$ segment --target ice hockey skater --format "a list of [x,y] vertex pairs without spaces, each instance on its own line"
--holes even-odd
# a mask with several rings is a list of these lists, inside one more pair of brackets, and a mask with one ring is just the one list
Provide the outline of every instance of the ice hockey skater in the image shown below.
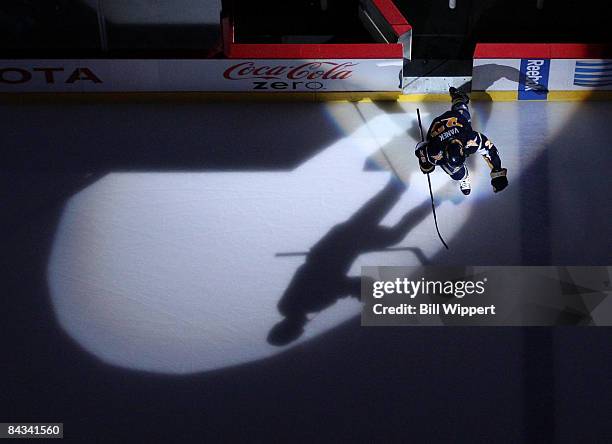
[[481,154],[491,169],[491,185],[496,193],[506,188],[508,184],[506,168],[502,168],[497,148],[485,135],[473,130],[471,126],[471,118],[468,107],[469,97],[464,93],[451,86],[449,90],[452,101],[452,109],[435,118],[428,131],[425,141],[419,142],[416,147],[415,154],[419,160],[420,169],[425,174],[429,174],[439,165],[451,178],[459,182],[460,189],[464,195],[469,195],[471,191],[470,175],[465,162],[468,156],[477,152]]

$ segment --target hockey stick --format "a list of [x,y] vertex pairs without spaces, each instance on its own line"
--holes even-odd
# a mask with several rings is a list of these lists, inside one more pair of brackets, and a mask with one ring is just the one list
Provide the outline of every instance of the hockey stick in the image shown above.
[[[440,233],[438,225],[437,218],[434,201],[430,175],[428,172],[427,176],[431,201],[432,209],[436,230],[439,237],[442,243],[447,250],[450,249],[446,243]],[[421,120],[420,111],[417,107],[417,113],[418,121],[422,142],[425,142]]]

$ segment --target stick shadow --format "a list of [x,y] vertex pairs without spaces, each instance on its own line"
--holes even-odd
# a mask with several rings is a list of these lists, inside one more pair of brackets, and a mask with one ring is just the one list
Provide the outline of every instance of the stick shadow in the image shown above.
[[[383,189],[368,201],[354,214],[347,220],[336,225],[317,242],[309,251],[304,262],[297,270],[278,304],[278,310],[285,317],[271,329],[267,339],[270,344],[280,346],[288,344],[299,338],[309,320],[308,315],[320,312],[334,304],[338,299],[346,297],[360,298],[361,288],[361,277],[346,276],[357,256],[365,253],[383,250],[399,243],[416,225],[431,214],[431,202],[427,200],[404,215],[398,223],[390,228],[379,224],[397,203],[407,188],[406,184],[392,178]],[[427,262],[426,258],[420,249],[412,247],[405,249],[413,252],[420,262]],[[452,193],[442,192],[442,199],[437,199],[436,206],[449,197]]]

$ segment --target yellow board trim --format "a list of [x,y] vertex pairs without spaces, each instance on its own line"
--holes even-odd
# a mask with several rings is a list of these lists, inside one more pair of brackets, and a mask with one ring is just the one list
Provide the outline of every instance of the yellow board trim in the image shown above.
[[384,101],[397,101],[400,96],[400,92],[337,92],[319,93],[297,92],[290,93],[286,92],[274,93],[252,92],[121,92],[95,93],[63,92],[61,93],[0,93],[0,103],[9,103],[13,104],[26,103],[104,103],[112,103],[133,102],[137,103],[174,102],[183,102],[187,103],[198,102],[339,102],[361,102]]
[[398,101],[403,102],[420,102],[424,101],[445,102],[449,102],[451,101],[450,97],[448,93],[412,93],[408,94],[404,94],[400,95]]
[[[598,100],[612,100],[612,90],[592,90],[590,91],[549,91],[547,95],[547,100],[532,100],[536,102],[557,101],[575,101]],[[470,94],[472,100],[491,101],[518,101],[518,91],[475,91]]]
[[[425,93],[403,94],[396,92],[327,92],[323,93],[291,92],[270,93],[256,92],[132,92],[112,93],[0,93],[0,103],[20,104],[33,102],[40,103],[112,103],[133,102],[137,103],[180,102],[190,103],[197,102],[361,102],[365,103],[377,101],[422,102],[428,101],[435,102],[450,102],[450,96],[445,93]],[[612,90],[598,91],[549,91],[546,101],[575,101],[598,100],[612,100]],[[518,101],[518,91],[475,91],[469,94],[473,101]]]
[[477,101],[518,101],[518,91],[486,91],[488,92],[480,91],[474,91],[470,93],[471,99]]

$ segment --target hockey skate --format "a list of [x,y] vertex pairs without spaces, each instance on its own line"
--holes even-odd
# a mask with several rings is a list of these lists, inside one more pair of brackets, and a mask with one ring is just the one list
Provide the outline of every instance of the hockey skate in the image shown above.
[[465,195],[469,195],[471,191],[471,183],[469,173],[467,169],[466,168],[466,173],[463,179],[461,179],[459,184],[461,192]]
[[456,88],[451,86],[449,89],[449,93],[451,97],[452,103],[454,105],[463,104],[467,106],[470,100],[467,94],[466,93],[461,91]]

